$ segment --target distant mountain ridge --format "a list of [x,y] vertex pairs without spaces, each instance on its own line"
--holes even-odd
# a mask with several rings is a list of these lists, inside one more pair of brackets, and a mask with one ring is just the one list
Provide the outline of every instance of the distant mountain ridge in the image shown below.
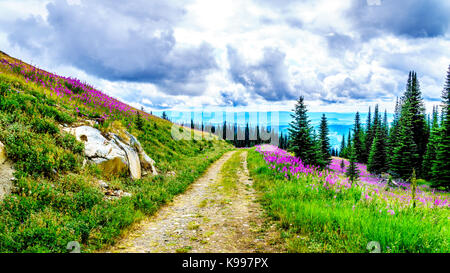
[[[272,115],[274,118],[275,123],[278,115],[278,130],[284,134],[288,134],[289,123],[292,122],[291,111],[265,112],[245,112],[241,111],[237,112],[226,112],[222,111],[212,112],[191,111],[193,112],[182,111],[154,111],[153,114],[159,116],[164,112],[172,122],[179,123],[190,124],[191,118],[195,123],[200,124],[203,118],[204,124],[209,124],[216,125],[223,122],[225,119],[228,123],[232,123],[236,122],[240,126],[244,126],[247,122],[253,126],[266,126],[272,129]],[[317,130],[318,130],[322,115],[325,114],[327,118],[330,132],[329,136],[332,147],[337,148],[339,147],[342,140],[342,136],[347,134],[353,125],[356,112],[345,113],[329,112],[309,112],[308,115],[311,121],[311,125]],[[365,125],[367,118],[367,113],[360,113],[362,124]],[[391,122],[393,118],[393,114],[388,114],[388,121]]]

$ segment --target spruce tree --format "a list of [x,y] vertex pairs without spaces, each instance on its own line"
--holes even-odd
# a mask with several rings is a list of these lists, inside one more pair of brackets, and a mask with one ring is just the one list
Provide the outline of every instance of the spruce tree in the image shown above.
[[[261,144],[261,140],[260,131],[259,123],[256,127],[256,141],[257,145]],[[282,149],[285,149],[285,147],[282,147]]]
[[431,125],[431,132],[428,144],[427,145],[427,149],[424,158],[422,166],[423,176],[426,179],[432,179],[432,167],[433,163],[436,159],[436,154],[437,146],[440,140],[440,135],[441,133],[439,125],[438,116],[438,109],[433,106],[433,109]]
[[346,157],[349,157],[352,145],[352,138],[351,129],[349,129],[347,141],[346,152]]
[[304,97],[300,96],[293,110],[294,114],[291,115],[293,120],[290,124],[289,130],[290,138],[289,147],[290,145],[290,151],[294,152],[295,156],[301,158],[304,163],[309,164],[315,164],[316,162],[315,152],[314,150],[315,142],[312,136],[312,128],[309,120],[307,114],[307,109],[304,103]]
[[366,131],[364,141],[365,151],[364,160],[367,161],[372,144],[374,136],[374,134],[372,128],[371,109],[370,105],[369,108],[366,124]]
[[[397,96],[396,103],[394,113],[394,118],[392,124],[392,125],[389,130],[389,134],[387,145],[387,150],[392,151],[394,147],[398,146],[398,142],[399,124],[400,114],[401,108],[401,104]],[[390,167],[390,163],[391,165],[392,152],[391,152],[387,154],[387,162]]]
[[383,121],[382,126],[384,133],[384,135],[386,138],[387,139],[389,135],[389,128],[387,114],[387,110],[385,109]]
[[416,148],[417,156],[413,157],[415,158],[413,162],[410,162],[416,170],[418,176],[421,177],[422,173],[421,169],[422,165],[423,157],[425,153],[429,135],[428,134],[428,130],[426,124],[425,109],[416,72],[412,71],[410,74],[410,79],[408,80],[408,84],[407,89],[403,97],[404,103],[408,103],[409,107],[408,107],[411,117],[411,125],[410,129],[413,134],[413,138]]
[[356,161],[359,162],[364,162],[364,152],[362,138],[362,133],[360,121],[360,115],[358,111],[355,116],[355,122],[353,130],[354,134],[353,133],[352,148],[354,149]]
[[246,126],[244,130],[244,136],[245,138],[244,143],[244,147],[250,147],[250,133],[249,124],[247,121]]
[[378,128],[370,151],[367,168],[369,172],[376,174],[381,174],[381,173],[386,171],[387,169],[386,160],[385,139],[384,135],[383,130],[382,128]]
[[432,165],[432,181],[434,186],[441,186],[450,189],[450,65],[442,94],[442,110],[443,114],[441,124],[442,122],[442,127],[438,139],[438,143],[436,151],[436,159]]
[[144,123],[142,119],[141,115],[139,111],[137,111],[137,113],[136,126],[138,130],[143,130]]
[[342,140],[340,148],[339,156],[341,157],[345,157],[345,151],[346,147],[345,140],[345,133],[342,137]]
[[402,107],[401,115],[398,123],[399,129],[398,133],[396,146],[393,146],[391,159],[390,164],[390,169],[394,177],[399,177],[403,179],[408,179],[414,167],[412,163],[416,162],[419,156],[417,152],[417,146],[414,140],[413,130],[411,130],[412,126],[412,118],[413,114],[410,108],[411,108],[409,101],[405,101]]
[[330,149],[330,145],[329,136],[328,138],[329,131],[325,114],[323,114],[320,125],[319,130],[319,142],[320,146],[319,161],[319,166],[324,167],[328,166],[329,165],[331,161]]
[[313,148],[311,152],[311,162],[310,164],[321,167],[323,167],[321,163],[321,158],[322,154],[321,149],[321,143],[319,135],[318,136],[315,129],[312,130]]
[[354,147],[352,147],[350,153],[349,164],[350,162],[348,169],[347,167],[346,176],[348,177],[352,184],[358,179],[359,175],[358,170],[355,163],[356,163],[356,152]]

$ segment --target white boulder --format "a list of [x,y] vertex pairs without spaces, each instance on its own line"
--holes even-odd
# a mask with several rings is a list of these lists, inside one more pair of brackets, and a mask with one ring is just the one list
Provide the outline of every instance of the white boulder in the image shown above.
[[108,133],[106,138],[99,130],[89,126],[80,126],[73,128],[64,128],[63,130],[75,136],[80,141],[84,142],[85,146],[85,156],[95,163],[99,165],[106,174],[111,174],[121,172],[124,168],[129,168],[130,176],[134,179],[140,179],[142,175],[148,173],[144,170],[151,170],[152,175],[158,175],[157,171],[155,167],[155,161],[153,160],[146,154],[138,140],[132,135],[125,131],[126,135],[130,139],[124,140],[121,137],[114,133]]
[[2,164],[6,161],[7,157],[6,154],[6,149],[3,143],[1,141],[0,144],[0,164]]

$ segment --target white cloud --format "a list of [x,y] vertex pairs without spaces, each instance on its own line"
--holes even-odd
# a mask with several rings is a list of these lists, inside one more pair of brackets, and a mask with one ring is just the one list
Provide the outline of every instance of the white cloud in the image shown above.
[[[378,22],[364,26],[374,13],[365,17],[363,22],[356,21],[352,14],[365,11],[367,7],[385,9],[384,3],[351,0],[339,1],[324,0],[284,1],[229,1],[195,0],[187,2],[170,1],[167,5],[157,1],[157,7],[149,5],[144,8],[138,5],[143,2],[120,3],[121,8],[114,11],[115,18],[112,23],[101,25],[105,32],[106,42],[126,40],[125,31],[131,26],[140,31],[140,39],[135,42],[135,51],[141,49],[139,43],[147,41],[142,36],[158,36],[155,41],[161,41],[164,34],[158,30],[172,30],[175,43],[169,66],[166,61],[162,80],[153,81],[151,77],[145,82],[139,81],[139,75],[129,74],[125,77],[108,78],[100,72],[96,77],[92,72],[92,66],[83,68],[83,63],[70,65],[70,57],[63,62],[46,52],[38,54],[27,49],[24,43],[39,43],[38,37],[30,35],[13,45],[8,37],[8,26],[12,26],[32,16],[47,18],[49,13],[46,7],[48,1],[0,1],[0,48],[12,55],[58,73],[77,76],[96,85],[105,92],[133,104],[153,108],[174,108],[178,109],[205,106],[235,106],[247,109],[262,107],[277,107],[281,110],[290,110],[296,102],[284,93],[296,95],[304,94],[308,103],[317,111],[329,111],[342,112],[353,111],[377,102],[392,111],[395,97],[403,92],[409,70],[417,70],[427,106],[439,98],[447,68],[450,63],[450,45],[449,34],[426,37],[419,33],[409,32],[400,22],[391,28],[385,25],[376,28]],[[263,99],[262,91],[241,83],[232,77],[228,47],[236,49],[244,70],[243,75],[264,75],[267,100]],[[209,61],[198,62],[199,74],[171,75],[170,70],[196,69],[194,63],[211,53],[218,69],[208,69],[214,66]],[[119,52],[126,54],[126,50],[113,51],[110,44],[107,50],[93,47],[91,56],[110,61],[105,66],[117,65],[107,52]],[[278,69],[271,70],[267,55],[268,48],[280,53],[284,58]],[[108,18],[109,5],[101,1],[95,4],[98,13],[104,13],[100,18]],[[75,14],[77,5],[87,4],[86,0],[70,0],[74,8],[65,11]],[[446,27],[424,24],[425,29],[438,29],[432,33],[440,34]],[[156,15],[164,19],[163,27],[155,25],[157,20],[151,21]],[[143,67],[160,58],[141,59]],[[138,54],[123,55],[120,60],[142,56]],[[183,54],[191,48],[200,49],[190,54]],[[368,31],[376,29],[378,35],[368,35]],[[249,70],[258,65],[262,65],[252,74]],[[383,18],[391,21],[391,15],[385,14]],[[170,78],[170,84],[164,83],[164,77]],[[421,22],[416,20],[413,26],[420,26]],[[402,10],[402,19],[409,13]],[[259,78],[254,76],[251,80],[255,81]]]

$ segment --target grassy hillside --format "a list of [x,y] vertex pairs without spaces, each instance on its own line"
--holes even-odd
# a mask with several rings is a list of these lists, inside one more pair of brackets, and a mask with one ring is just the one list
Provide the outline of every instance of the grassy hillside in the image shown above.
[[[92,251],[112,242],[125,228],[145,215],[151,215],[163,204],[186,189],[188,185],[201,175],[210,164],[232,147],[221,140],[175,141],[171,136],[172,123],[142,112],[143,125],[140,129],[136,126],[137,110],[110,97],[89,85],[74,79],[61,77],[33,67],[0,52],[0,141],[5,144],[8,158],[15,164],[15,191],[0,202],[0,252],[66,252],[67,242],[76,241],[82,243],[82,251]],[[133,181],[127,175],[107,177],[94,165],[83,167],[83,143],[78,142],[73,136],[62,132],[60,124],[73,125],[86,119],[96,119],[100,123],[95,126],[103,132],[122,126],[138,138],[147,154],[155,161],[160,174]],[[106,200],[98,184],[99,180],[109,181],[110,187],[128,192],[133,195],[115,200]]]

